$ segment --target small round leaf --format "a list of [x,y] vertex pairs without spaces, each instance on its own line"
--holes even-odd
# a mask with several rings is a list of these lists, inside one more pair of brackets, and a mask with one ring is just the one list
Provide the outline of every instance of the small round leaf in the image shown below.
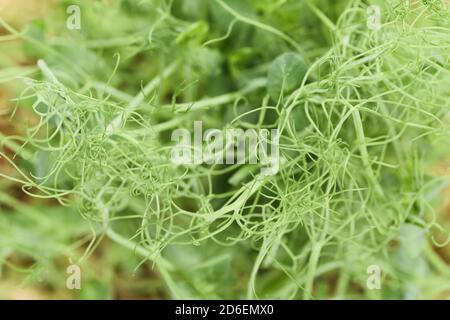
[[307,70],[307,66],[302,57],[297,54],[292,52],[288,52],[281,55],[274,60],[269,68],[267,89],[271,98],[276,101],[278,100],[281,94],[286,94],[291,92],[299,86],[305,77]]

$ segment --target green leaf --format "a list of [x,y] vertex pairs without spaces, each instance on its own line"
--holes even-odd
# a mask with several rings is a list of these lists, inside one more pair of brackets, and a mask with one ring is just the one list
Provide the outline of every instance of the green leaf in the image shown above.
[[269,68],[267,89],[271,98],[276,101],[279,99],[280,95],[292,92],[296,88],[300,85],[304,78],[308,69],[306,64],[302,57],[297,54],[292,52],[288,52],[281,55],[274,60]]
[[401,246],[406,252],[410,257],[415,258],[421,254],[426,244],[426,234],[424,229],[412,224],[404,224],[400,229],[400,233],[399,237],[401,242]]

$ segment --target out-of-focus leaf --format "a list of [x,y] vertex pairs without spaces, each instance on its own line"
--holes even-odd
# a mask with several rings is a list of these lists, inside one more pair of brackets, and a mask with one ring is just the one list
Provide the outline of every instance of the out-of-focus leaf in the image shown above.
[[285,94],[291,92],[300,85],[304,78],[307,71],[307,66],[302,57],[294,53],[289,52],[283,54],[275,59],[271,65],[268,74],[268,82],[267,89],[272,99],[277,101],[281,94]]

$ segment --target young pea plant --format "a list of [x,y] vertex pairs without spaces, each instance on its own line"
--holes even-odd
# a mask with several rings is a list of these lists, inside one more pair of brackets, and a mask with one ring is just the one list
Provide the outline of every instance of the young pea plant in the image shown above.
[[[448,4],[443,1],[382,2],[380,28],[368,28],[368,6],[380,4],[360,0],[344,1],[243,1],[201,0],[183,1],[119,0],[110,2],[79,1],[81,20],[80,30],[64,30],[65,21],[58,4],[52,14],[20,31],[2,19],[5,41],[12,37],[22,40],[23,50],[33,67],[12,67],[2,74],[2,81],[23,80],[22,91],[15,100],[18,110],[24,110],[32,121],[19,125],[21,136],[1,135],[4,146],[13,153],[1,151],[0,156],[14,169],[12,173],[0,172],[0,176],[18,186],[30,197],[56,200],[58,204],[77,212],[89,227],[82,235],[90,239],[83,252],[70,251],[82,264],[92,258],[98,248],[107,248],[105,237],[143,259],[135,268],[152,267],[158,274],[168,298],[256,299],[261,298],[302,299],[346,299],[439,298],[450,286],[448,266],[434,248],[449,246],[448,230],[438,214],[441,191],[448,183],[448,175],[433,177],[430,168],[449,155],[450,41]],[[171,160],[171,133],[180,127],[191,131],[195,121],[202,121],[204,128],[276,129],[280,134],[278,171],[273,175],[261,175],[256,163],[176,165]],[[368,268],[374,264],[381,270],[381,290],[366,287]],[[20,251],[19,243],[10,249]]]

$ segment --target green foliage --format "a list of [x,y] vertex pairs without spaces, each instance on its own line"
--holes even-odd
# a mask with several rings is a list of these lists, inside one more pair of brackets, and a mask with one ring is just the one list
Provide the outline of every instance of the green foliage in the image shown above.
[[[59,224],[57,218],[39,213],[57,235],[39,243],[48,250],[48,260],[67,253],[64,245],[87,235],[90,244],[69,254],[75,260],[87,264],[99,247],[112,253],[104,262],[106,268],[130,261],[123,269],[154,268],[165,289],[163,296],[178,298],[429,298],[449,289],[448,266],[432,252],[433,231],[446,238],[447,232],[437,221],[435,208],[448,177],[433,178],[427,170],[437,158],[448,155],[450,133],[448,120],[450,95],[448,7],[424,4],[399,14],[399,7],[387,0],[382,7],[383,25],[380,31],[367,29],[367,1],[294,1],[222,1],[81,1],[82,30],[65,30],[64,5],[52,15],[20,32],[0,20],[6,31],[24,40],[24,49],[31,59],[38,59],[32,75],[29,69],[11,69],[0,76],[1,82],[26,74],[22,93],[17,100],[21,110],[32,112],[38,121],[23,123],[24,136],[4,138],[17,157],[13,158],[3,151],[0,155],[14,169],[14,173],[0,173],[29,195],[39,199],[51,199],[82,219],[83,229],[75,232],[74,223]],[[281,162],[277,176],[262,177],[259,168],[248,164],[177,166],[170,161],[171,131],[177,128],[192,128],[195,120],[202,120],[206,128],[279,129]],[[1,215],[9,235],[0,234],[0,247],[27,255],[41,264],[40,256],[33,253],[38,226],[30,225],[29,217]],[[114,290],[92,275],[91,284],[78,298],[111,298]],[[367,266],[377,263],[383,270],[383,291],[373,292],[366,287]],[[104,242],[104,237],[123,247],[122,251]],[[20,203],[8,204],[20,212]],[[436,283],[442,283],[438,290],[430,289]]]
[[273,100],[277,101],[279,97],[291,93],[295,89],[299,87],[305,77],[307,70],[307,66],[301,57],[295,53],[284,53],[273,61],[269,69],[267,78],[268,80],[268,89],[269,94]]

